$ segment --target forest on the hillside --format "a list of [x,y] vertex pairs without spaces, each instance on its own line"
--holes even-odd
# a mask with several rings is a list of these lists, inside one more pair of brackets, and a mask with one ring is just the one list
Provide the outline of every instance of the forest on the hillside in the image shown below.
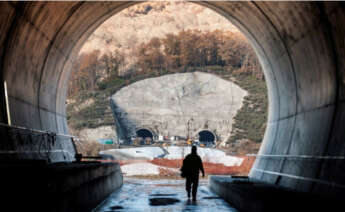
[[259,143],[262,139],[267,119],[267,92],[263,74],[254,51],[243,35],[239,33],[220,31],[210,31],[187,30],[174,34],[168,34],[164,37],[152,39],[145,43],[141,43],[132,53],[132,64],[125,64],[124,55],[119,51],[103,54],[99,51],[81,54],[74,65],[69,86],[67,112],[69,126],[73,129],[92,128],[113,124],[108,98],[121,88],[134,82],[151,77],[161,76],[166,74],[199,71],[213,73],[225,79],[233,81],[250,93],[245,99],[243,106],[235,117],[233,135],[228,142],[233,142],[240,139],[248,139]]

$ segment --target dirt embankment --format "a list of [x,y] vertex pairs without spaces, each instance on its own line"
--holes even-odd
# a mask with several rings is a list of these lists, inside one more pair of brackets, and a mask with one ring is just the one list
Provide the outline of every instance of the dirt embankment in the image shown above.
[[[254,162],[254,157],[241,156],[244,160],[240,166],[227,166],[220,164],[205,162],[203,164],[206,175],[226,175],[247,176]],[[178,178],[180,174],[179,169],[182,165],[182,159],[169,159],[155,158],[154,160],[148,161],[139,161],[141,162],[145,162],[160,166],[159,170],[159,174],[154,176],[146,176],[145,178],[149,177],[150,178]],[[138,163],[138,160],[132,161],[118,161],[120,165],[124,165],[134,163]]]
[[[207,175],[248,175],[249,172],[254,162],[254,158],[245,156],[241,156],[244,160],[240,166],[226,166],[222,164],[218,164],[206,162],[203,162],[203,166],[205,171]],[[157,158],[151,161],[150,162],[150,163],[164,167],[173,168],[177,168],[179,169],[182,165],[182,161],[181,159],[177,159],[173,160]]]

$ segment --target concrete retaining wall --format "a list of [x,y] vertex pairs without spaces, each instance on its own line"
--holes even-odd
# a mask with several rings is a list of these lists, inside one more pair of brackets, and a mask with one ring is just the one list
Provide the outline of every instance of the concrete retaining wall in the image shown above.
[[47,165],[43,162],[37,161],[25,162],[21,162],[17,164],[13,162],[0,165],[2,176],[0,183],[2,192],[5,196],[2,207],[14,211],[24,210],[27,211],[52,211],[56,212],[81,211],[89,211],[93,209],[105,199],[113,192],[121,186],[123,182],[123,178],[119,164],[115,163],[89,163],[85,162],[79,163],[59,163]]
[[249,178],[243,178],[227,176],[209,176],[209,183],[211,190],[224,199],[241,212],[272,212],[311,211],[315,212],[334,211],[341,211],[345,210],[344,202],[345,198],[336,194],[318,194],[306,192],[298,192],[298,191],[277,186],[253,179]]

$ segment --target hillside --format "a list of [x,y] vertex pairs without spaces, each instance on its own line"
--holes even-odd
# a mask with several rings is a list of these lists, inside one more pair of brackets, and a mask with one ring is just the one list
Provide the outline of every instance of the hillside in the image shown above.
[[102,53],[111,52],[118,50],[129,53],[132,48],[136,46],[141,42],[146,42],[155,37],[163,37],[167,34],[174,33],[184,30],[195,30],[208,31],[221,30],[234,32],[238,32],[238,29],[230,23],[227,19],[211,10],[193,3],[183,2],[145,2],[125,9],[105,21],[89,38],[82,48],[80,53],[88,53],[99,49]]
[[170,33],[177,33],[184,30],[195,30],[208,31],[221,30],[234,32],[238,32],[237,28],[230,23],[227,19],[220,15],[209,9],[193,3],[179,1],[177,2],[149,2],[138,4],[123,10],[106,21],[93,33],[81,49],[80,53],[89,53],[96,50],[101,52],[101,54],[119,51],[125,56],[122,71],[126,71],[130,66],[134,64],[136,60],[133,50],[137,48],[140,43],[147,42],[155,37],[161,38]]

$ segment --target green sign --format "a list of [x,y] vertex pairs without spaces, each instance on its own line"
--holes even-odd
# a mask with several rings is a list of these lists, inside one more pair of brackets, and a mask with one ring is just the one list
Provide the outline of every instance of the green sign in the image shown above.
[[99,143],[104,144],[114,144],[114,143],[113,139],[106,138],[104,139],[98,139]]

